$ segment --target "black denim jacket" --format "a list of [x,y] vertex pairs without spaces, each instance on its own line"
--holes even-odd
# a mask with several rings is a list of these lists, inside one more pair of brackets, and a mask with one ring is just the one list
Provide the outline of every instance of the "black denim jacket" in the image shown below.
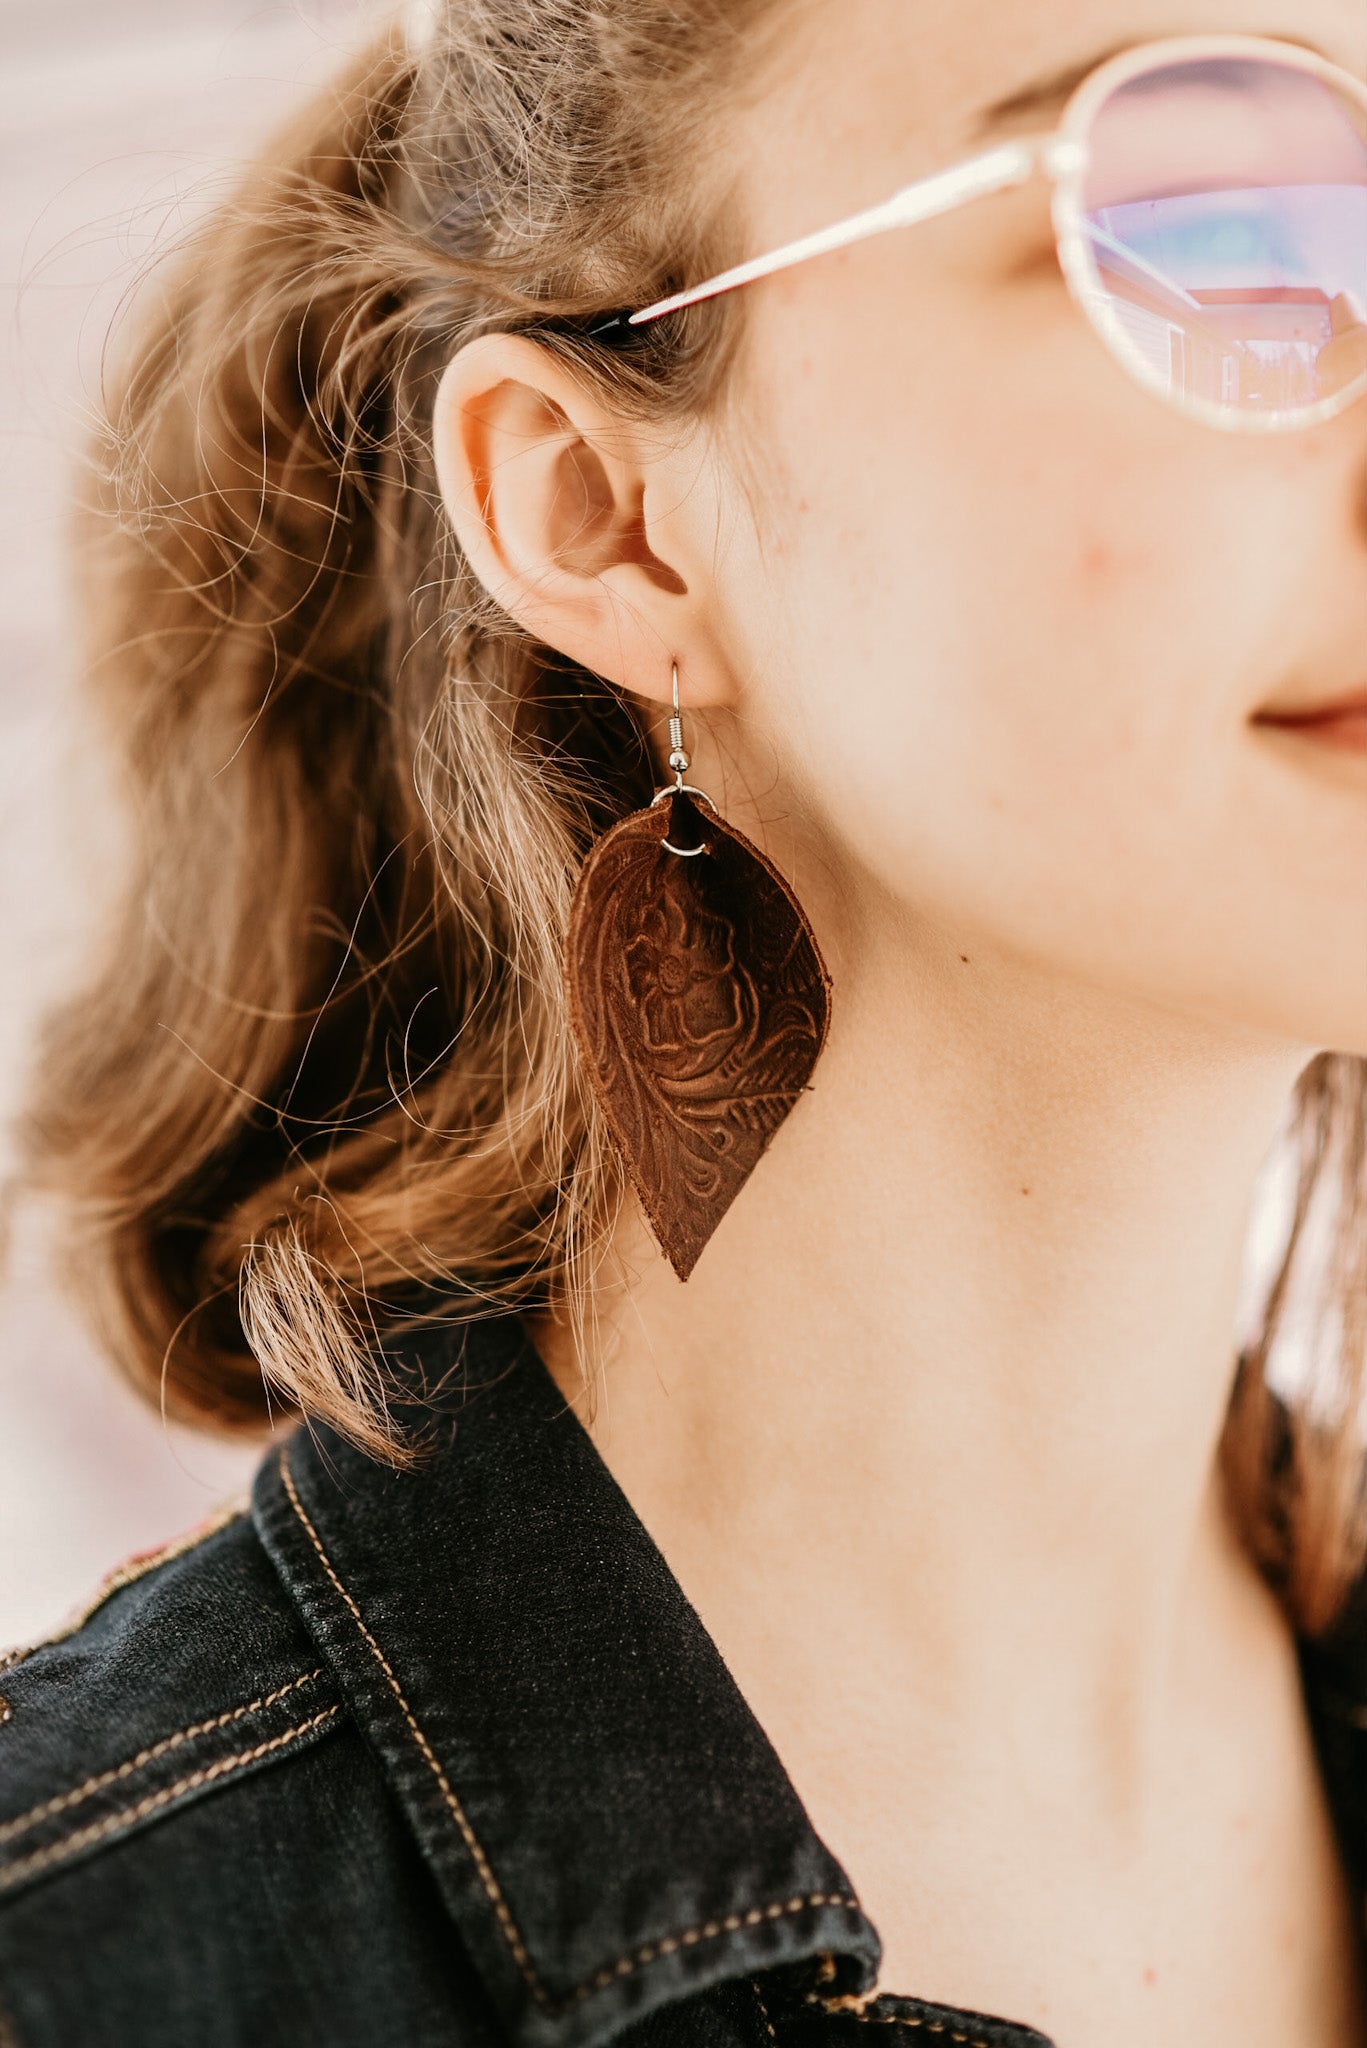
[[[80,1623],[0,1666],[0,2042],[6,2048],[451,2048],[595,2048],[618,2036],[631,2048],[863,2048],[870,2022],[974,2048],[1041,2048],[1032,2028],[886,1993],[857,2008],[876,1981],[880,1941],[681,1589],[514,1317],[506,1316],[459,1332],[430,1321],[390,1359],[433,1399],[435,1454],[408,1475],[381,1468],[323,1428],[297,1429],[260,1463],[250,1499],[182,1542],[115,1572]],[[1367,1885],[1367,1624],[1354,1620],[1334,1647],[1303,1651],[1308,1703],[1353,1885]]]

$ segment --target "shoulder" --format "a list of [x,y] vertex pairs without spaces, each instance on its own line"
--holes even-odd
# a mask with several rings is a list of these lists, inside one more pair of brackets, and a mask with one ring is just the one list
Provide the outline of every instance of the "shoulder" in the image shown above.
[[0,1657],[0,1906],[57,1871],[112,1848],[123,1836],[230,1779],[267,1766],[335,1733],[343,1712],[334,1685],[293,1615],[240,1500],[160,1551],[134,1556],[108,1575],[81,1613],[47,1639]]
[[[80,2042],[84,2048],[178,2048],[189,2039],[226,2044],[323,2037],[340,2044],[387,2037],[384,2013],[404,2015],[406,2042],[453,2039],[450,1973],[435,1966],[437,1913],[429,1879],[331,1670],[289,1599],[243,1498],[159,1551],[134,1557],[108,1575],[81,1613],[44,1641],[0,1656],[0,2043],[25,2048]],[[367,1961],[359,1976],[342,1967],[349,1940]],[[344,1993],[346,2017],[329,2018]]]

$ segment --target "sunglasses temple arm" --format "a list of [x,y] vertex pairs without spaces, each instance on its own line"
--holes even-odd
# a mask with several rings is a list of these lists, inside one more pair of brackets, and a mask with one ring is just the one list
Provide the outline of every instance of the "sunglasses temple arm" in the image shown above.
[[627,325],[636,326],[818,256],[890,230],[928,219],[972,200],[1026,182],[1038,161],[1038,145],[1022,142],[1004,146],[908,186],[883,203],[836,224],[724,272],[711,279],[629,315]]

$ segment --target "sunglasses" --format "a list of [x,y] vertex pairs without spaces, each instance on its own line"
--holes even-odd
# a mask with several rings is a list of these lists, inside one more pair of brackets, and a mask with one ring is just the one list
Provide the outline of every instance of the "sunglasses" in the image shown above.
[[1190,417],[1223,430],[1267,433],[1298,429],[1337,415],[1367,392],[1367,84],[1324,58],[1272,38],[1231,35],[1170,37],[1126,51],[1096,67],[1071,96],[1057,130],[1002,145],[906,187],[875,206],[636,311],[615,313],[587,330],[605,341],[810,259],[1026,183],[1039,168],[1053,181],[1052,214],[1060,265],[1073,297],[1108,350],[1135,382]]

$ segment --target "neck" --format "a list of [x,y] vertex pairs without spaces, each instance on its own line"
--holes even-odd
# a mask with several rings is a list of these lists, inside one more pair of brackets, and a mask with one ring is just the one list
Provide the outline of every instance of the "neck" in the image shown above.
[[[928,1694],[970,1720],[1000,1699],[1005,1669],[1014,1706],[1037,1729],[1098,1729],[1139,1749],[1173,1691],[1173,1674],[1216,1610],[1258,1599],[1221,1507],[1217,1454],[1235,1369],[1241,1279],[1258,1175],[1307,1052],[1245,1038],[1081,986],[966,944],[938,954],[901,928],[879,945],[861,933],[859,975],[842,974],[831,1037],[813,1080],[682,1288],[632,1211],[622,1221],[622,1295],[604,1300],[605,1396],[590,1427],[600,1450],[729,1659],[777,1696],[800,1668],[808,1691],[877,1642],[879,1679],[902,1703]],[[576,1389],[565,1332],[539,1321],[532,1332],[567,1395]]]

